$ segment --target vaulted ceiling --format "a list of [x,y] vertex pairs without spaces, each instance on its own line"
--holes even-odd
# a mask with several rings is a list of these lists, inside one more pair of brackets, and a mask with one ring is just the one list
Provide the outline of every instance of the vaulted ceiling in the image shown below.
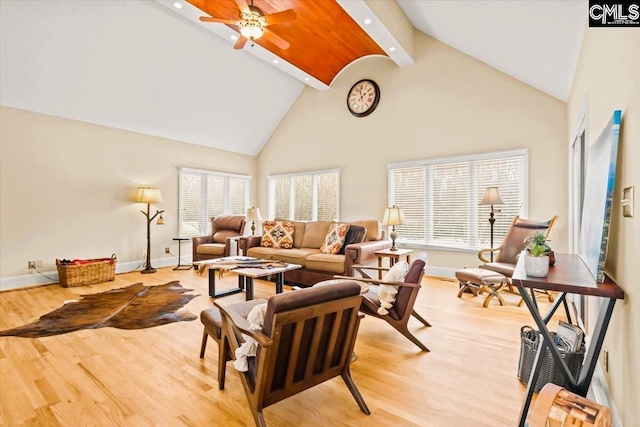
[[12,107],[253,155],[260,151],[306,84],[314,90],[329,90],[336,75],[355,60],[370,55],[383,55],[401,66],[412,63],[411,53],[392,19],[401,19],[423,32],[563,101],[567,99],[586,20],[587,2],[583,0],[532,1],[424,0],[253,0],[266,14],[295,9],[297,20],[267,27],[271,32],[291,45],[283,50],[266,35],[240,50],[233,49],[236,26],[202,22],[197,18],[208,15],[234,19],[238,18],[238,0],[77,1],[1,0],[0,5],[0,104]]

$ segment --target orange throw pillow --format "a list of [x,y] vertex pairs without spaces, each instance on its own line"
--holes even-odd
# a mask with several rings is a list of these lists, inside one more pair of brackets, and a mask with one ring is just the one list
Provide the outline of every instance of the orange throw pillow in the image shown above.
[[261,241],[261,246],[264,247],[280,248],[289,249],[293,247],[294,224],[292,222],[284,221],[265,221],[263,224],[263,235]]
[[347,234],[349,230],[350,226],[349,224],[339,223],[333,223],[330,227],[327,235],[320,249],[322,253],[329,254],[337,254],[342,247],[344,243]]

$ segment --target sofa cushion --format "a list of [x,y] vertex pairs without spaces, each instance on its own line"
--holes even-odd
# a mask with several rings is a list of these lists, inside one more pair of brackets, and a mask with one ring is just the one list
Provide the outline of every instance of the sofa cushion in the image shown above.
[[220,244],[221,243],[212,243],[210,244],[201,244],[197,246],[196,251],[197,254],[210,255],[224,255],[225,247],[224,243]]
[[237,236],[239,232],[232,230],[218,230],[220,231],[216,231],[213,235],[213,241],[216,243],[220,243],[224,244],[227,238],[230,237]]
[[[304,246],[302,246],[304,234],[305,230],[306,222],[300,221],[289,221],[294,224],[293,243],[293,248],[300,248]],[[287,219],[282,219],[276,218],[275,221],[288,221]]]
[[349,224],[354,225],[363,226],[367,231],[365,241],[370,241],[375,240],[373,241],[381,240],[382,236],[382,227],[381,223],[377,220],[374,219],[372,220],[350,221]]
[[289,263],[303,265],[301,266],[305,267],[305,259],[310,255],[320,253],[320,249],[304,248],[297,249],[280,249],[276,250],[273,254],[273,259]]
[[345,250],[347,245],[356,243],[360,243],[364,242],[366,235],[366,230],[364,227],[356,225],[351,225],[348,231],[344,241],[343,245],[338,252],[338,254],[345,254]]
[[328,232],[320,248],[320,252],[327,254],[337,254],[342,247],[344,243],[347,233],[349,229],[349,224],[337,223],[333,223],[330,227]]
[[336,274],[340,274],[344,273],[345,255],[337,255],[339,254],[332,255],[320,253],[316,254],[310,255],[305,259],[305,268],[312,270],[316,270],[328,272]]
[[257,246],[251,248],[247,250],[246,256],[269,260],[273,259],[273,253],[279,249],[274,248]]
[[304,236],[302,244],[302,248],[311,248],[320,249],[323,243],[328,232],[330,227],[333,223],[329,221],[314,221],[306,224]]
[[294,224],[288,221],[265,221],[263,224],[263,235],[261,241],[261,246],[265,247],[280,248],[288,249],[293,247],[293,242]]

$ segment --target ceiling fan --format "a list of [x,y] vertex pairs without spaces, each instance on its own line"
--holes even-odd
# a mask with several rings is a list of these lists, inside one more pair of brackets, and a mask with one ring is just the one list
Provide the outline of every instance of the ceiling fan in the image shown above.
[[253,5],[253,0],[249,6],[246,0],[236,0],[240,13],[240,19],[229,19],[204,16],[198,18],[204,22],[209,22],[229,24],[238,26],[241,35],[235,44],[233,49],[242,49],[248,40],[255,40],[261,37],[268,32],[267,39],[283,50],[287,49],[290,45],[287,41],[278,36],[274,32],[269,31],[265,27],[294,20],[297,18],[297,14],[292,8],[284,11],[266,15],[257,7]]

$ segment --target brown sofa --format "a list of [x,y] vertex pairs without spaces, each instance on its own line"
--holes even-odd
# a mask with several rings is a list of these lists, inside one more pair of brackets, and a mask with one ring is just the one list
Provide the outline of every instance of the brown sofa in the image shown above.
[[248,236],[242,239],[242,244],[245,255],[265,259],[272,259],[302,265],[303,268],[285,272],[285,281],[292,283],[310,286],[324,280],[332,279],[334,275],[342,275],[351,276],[353,272],[352,265],[357,264],[365,264],[376,260],[375,252],[381,250],[390,248],[392,243],[386,240],[386,233],[382,228],[380,222],[375,220],[349,221],[341,222],[364,227],[366,231],[364,242],[349,244],[344,249],[344,254],[327,254],[321,253],[320,248],[327,234],[332,221],[315,221],[311,222],[291,221],[294,225],[293,248],[285,249],[260,246],[262,236]]
[[222,215],[211,219],[212,223],[212,231],[211,235],[192,238],[193,252],[193,262],[222,257],[230,255],[230,242],[228,238],[243,235],[245,226],[245,217],[242,215]]

